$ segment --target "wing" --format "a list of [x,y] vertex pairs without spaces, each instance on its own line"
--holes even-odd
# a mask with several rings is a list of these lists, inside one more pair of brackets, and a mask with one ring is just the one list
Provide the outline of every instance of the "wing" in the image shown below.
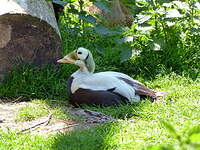
[[123,78],[129,80],[133,83],[135,84],[130,86],[134,86],[136,89],[139,85],[143,85],[143,84],[139,82],[136,80],[135,80],[129,76],[123,73],[117,72],[108,71],[106,72],[101,72],[96,74],[99,74],[108,76],[112,76],[121,79],[119,78]]
[[110,76],[114,76],[119,79],[122,80],[131,86],[135,89],[135,94],[145,98],[145,97],[149,97],[153,99],[157,98],[156,97],[156,92],[155,92],[151,89],[147,87],[141,83],[136,80],[133,79],[129,76],[125,74],[117,72],[102,72],[98,74],[101,74]]
[[100,72],[102,73],[98,73],[87,75],[89,76],[82,77],[78,79],[74,79],[73,83],[72,84],[71,89],[72,93],[73,93],[80,88],[84,89],[88,89],[96,91],[109,91],[109,90],[113,92],[117,93],[125,97],[130,100],[134,99],[135,97],[135,91],[134,87],[133,87],[122,80],[121,80],[112,74],[106,73]]

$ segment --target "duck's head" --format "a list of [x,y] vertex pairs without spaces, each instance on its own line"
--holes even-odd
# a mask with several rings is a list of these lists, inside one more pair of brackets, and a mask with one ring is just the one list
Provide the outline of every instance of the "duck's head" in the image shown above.
[[95,65],[92,54],[88,49],[82,47],[78,48],[78,49],[71,52],[65,56],[61,59],[60,59],[56,62],[61,63],[69,63],[74,64],[78,66],[82,69],[86,69],[85,68],[90,72],[93,73],[95,69]]

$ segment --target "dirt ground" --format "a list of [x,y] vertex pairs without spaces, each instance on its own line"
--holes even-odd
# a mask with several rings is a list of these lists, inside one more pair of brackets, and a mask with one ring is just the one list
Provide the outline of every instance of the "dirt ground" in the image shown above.
[[15,115],[19,108],[20,108],[26,105],[31,102],[19,102],[15,103],[11,102],[6,102],[6,103],[1,100],[0,105],[0,129],[4,130],[8,129],[12,131],[17,131],[17,133],[28,132],[30,132],[34,134],[43,135],[47,135],[50,133],[65,133],[80,129],[86,129],[102,123],[110,121],[114,121],[115,119],[104,114],[97,112],[89,110],[81,109],[75,109],[66,106],[67,111],[71,113],[72,115],[76,115],[83,118],[84,119],[76,121],[74,120],[55,120],[54,116],[51,114],[41,117],[31,121],[21,122],[16,122],[15,119]]

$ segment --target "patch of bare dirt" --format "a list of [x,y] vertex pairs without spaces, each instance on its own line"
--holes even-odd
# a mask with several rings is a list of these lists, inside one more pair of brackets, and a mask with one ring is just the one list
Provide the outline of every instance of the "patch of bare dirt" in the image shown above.
[[115,119],[111,117],[101,113],[89,110],[80,109],[76,109],[69,107],[66,106],[67,111],[73,115],[76,115],[83,118],[83,120],[55,120],[53,115],[51,114],[36,119],[31,121],[23,122],[16,122],[15,119],[15,115],[19,108],[20,108],[27,105],[31,102],[20,102],[16,103],[0,103],[0,129],[9,129],[12,131],[18,131],[17,133],[29,132],[36,134],[43,135],[47,135],[50,133],[65,133],[80,129],[86,129],[94,126],[95,125],[110,121],[114,121]]

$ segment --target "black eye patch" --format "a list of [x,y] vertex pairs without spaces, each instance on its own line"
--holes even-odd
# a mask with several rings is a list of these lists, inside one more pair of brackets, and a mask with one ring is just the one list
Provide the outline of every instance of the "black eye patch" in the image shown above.
[[78,54],[82,54],[82,52],[78,52]]

